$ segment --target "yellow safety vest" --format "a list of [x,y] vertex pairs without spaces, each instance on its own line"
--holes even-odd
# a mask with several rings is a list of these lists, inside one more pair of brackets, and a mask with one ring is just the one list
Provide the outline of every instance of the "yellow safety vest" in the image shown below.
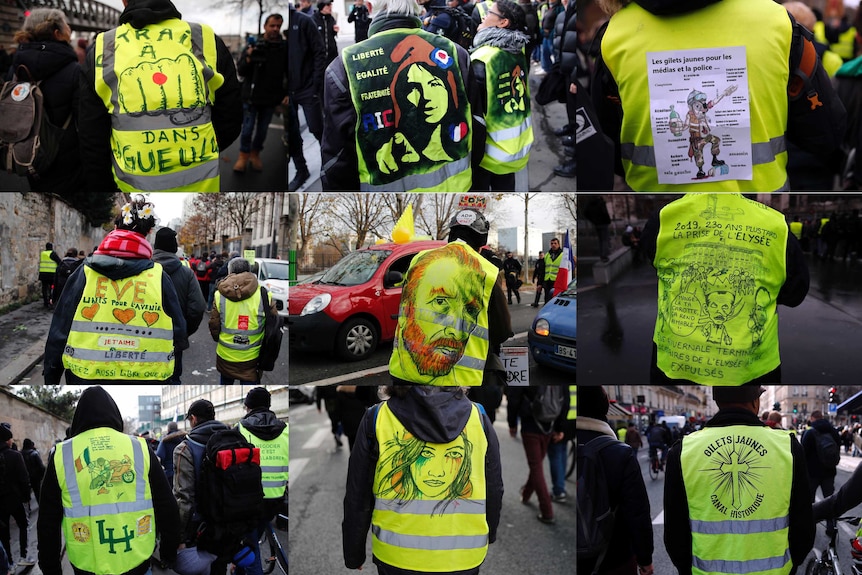
[[[780,575],[789,573],[793,567],[788,546],[789,512],[793,467],[790,432],[757,426],[736,425],[725,427],[707,427],[685,437],[682,442],[681,465],[692,537],[692,575],[736,574]],[[786,478],[775,482],[776,477]]]
[[802,222],[794,221],[789,224],[790,231],[797,239],[801,239],[802,232],[803,226]]
[[555,281],[559,268],[562,262],[562,250],[555,258],[551,258],[550,252],[548,252],[544,255],[545,271],[544,281]]
[[64,367],[83,380],[146,380],[165,381],[172,376],[174,369],[174,344],[173,321],[163,308],[162,278],[163,271],[161,264],[153,263],[153,267],[145,270],[137,275],[114,281],[85,264],[84,271],[86,282],[81,299],[77,305],[62,358]]
[[483,1],[475,4],[475,9],[478,10],[478,14],[480,19],[480,24],[484,19],[488,12],[488,3]]
[[818,235],[821,235],[824,227],[830,220],[831,219],[827,217],[825,218],[821,218],[820,226],[818,229]]
[[854,58],[854,47],[856,36],[856,29],[852,26],[843,32],[839,34],[838,42],[830,44],[826,37],[825,30],[825,23],[821,20],[816,22],[812,31],[816,40],[823,44],[828,45],[830,50],[842,58],[845,62]]
[[669,378],[687,380],[706,385],[740,385],[772,371],[780,364],[776,302],[780,290],[786,279],[786,250],[788,227],[782,214],[764,205],[735,194],[689,194],[663,207],[660,213],[660,226],[654,263],[659,280],[658,313],[653,339],[657,347],[657,365]]
[[186,259],[180,259],[181,265],[190,269],[191,269],[191,267],[189,263]]
[[[620,136],[622,160],[627,184],[637,191],[666,192],[690,191],[693,186],[702,186],[710,191],[742,191],[761,192],[787,189],[785,130],[787,125],[789,62],[792,33],[791,21],[781,4],[765,0],[724,0],[683,15],[671,16],[652,15],[636,3],[629,4],[611,17],[601,45],[602,56],[619,89],[624,115]],[[749,100],[752,174],[752,180],[694,180],[689,184],[659,184],[653,135],[652,108],[648,68],[650,55],[673,52],[678,56],[686,51],[717,47],[744,47],[746,56]],[[694,87],[713,95],[714,89],[706,90],[697,83],[689,85],[680,73],[680,86],[686,86],[686,93]],[[727,26],[714,24],[743,21],[758,22],[757,26]],[[681,165],[687,169],[696,166],[683,157]],[[733,159],[725,155],[724,159],[733,173]]]
[[155,548],[156,527],[151,490],[148,478],[150,467],[149,449],[143,438],[128,436],[106,426],[86,431],[58,445],[53,455],[63,508],[62,528],[70,561],[77,569],[101,575],[125,573],[148,561]]
[[620,441],[625,442],[625,440],[627,433],[627,429],[623,427],[624,428],[621,428],[617,429],[617,436]]
[[[403,356],[409,356],[410,345],[417,342],[405,340],[405,330],[409,331],[408,322],[415,322],[426,333],[430,331],[429,339],[437,339],[441,336],[460,339],[460,334],[468,334],[461,356],[453,366],[444,373],[433,374],[430,370],[422,369],[413,359],[422,380],[412,382],[430,385],[449,385],[478,386],[482,384],[484,367],[490,346],[489,339],[488,306],[493,288],[499,274],[499,269],[465,243],[459,240],[432,250],[423,250],[413,258],[405,276],[404,285],[416,282],[416,292],[453,288],[439,298],[433,298],[429,301],[406,302],[403,291],[393,350],[389,364],[390,375],[410,382],[414,376],[402,365]],[[444,274],[448,280],[422,274],[416,281],[412,276],[419,273],[416,266],[425,256],[448,263]],[[476,318],[450,315],[450,300],[470,297],[474,298],[472,304],[478,308]],[[481,273],[467,272],[463,262],[471,259],[482,269]]]
[[265,499],[282,499],[289,481],[289,430],[286,425],[281,435],[272,440],[263,440],[244,427],[241,422],[238,427],[241,434],[251,443],[260,450],[260,465],[262,473],[262,486]]
[[487,553],[489,528],[486,517],[486,491],[485,460],[488,444],[478,408],[474,405],[466,426],[458,438],[446,445],[425,442],[412,435],[396,417],[385,402],[378,408],[375,427],[379,453],[373,484],[375,501],[372,516],[372,549],[374,556],[384,563],[403,569],[425,572],[446,572],[472,569],[483,562]]
[[529,87],[526,78],[526,71],[523,67],[525,61],[523,51],[517,55],[495,47],[485,45],[480,47],[471,53],[471,60],[485,62],[486,95],[485,116],[473,115],[474,121],[486,125],[485,152],[480,163],[481,167],[494,174],[506,174],[518,172],[526,166],[534,137],[531,122]]
[[253,360],[259,357],[265,329],[265,314],[264,303],[261,297],[260,286],[249,298],[238,301],[229,300],[222,294],[215,300],[216,308],[220,314],[221,324],[217,349],[217,355],[228,362],[243,362]]
[[573,386],[569,386],[570,396],[570,403],[569,410],[567,416],[568,420],[576,420],[576,404],[577,390],[576,386],[572,385]]
[[39,273],[50,273],[52,274],[56,272],[57,264],[50,256],[53,252],[52,250],[42,250],[40,254]]
[[128,23],[98,35],[95,46],[96,67],[95,88],[111,117],[112,125],[111,141],[114,176],[118,186],[124,192],[180,191],[219,192],[219,149],[212,121],[212,108],[216,92],[224,82],[224,78],[217,70],[216,36],[210,27],[172,18],[136,30]]

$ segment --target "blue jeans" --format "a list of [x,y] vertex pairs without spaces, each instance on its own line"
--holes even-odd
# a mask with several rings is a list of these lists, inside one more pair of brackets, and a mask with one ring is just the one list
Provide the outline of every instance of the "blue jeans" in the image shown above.
[[264,520],[259,523],[257,527],[248,537],[253,543],[252,546],[255,554],[256,560],[250,567],[244,568],[237,568],[236,573],[240,575],[263,575],[261,559],[260,558],[260,550],[259,541],[267,526],[268,521]]
[[550,72],[551,67],[552,65],[551,56],[553,52],[553,43],[552,39],[544,38],[542,44],[541,63],[542,69],[546,72]]
[[556,442],[550,441],[548,448],[548,458],[550,465],[550,469],[553,495],[559,496],[566,492],[565,485],[566,461],[566,452],[567,442],[563,440]]
[[249,103],[244,103],[243,108],[244,112],[240,140],[240,151],[246,153],[253,150],[258,151],[262,150],[267,134],[268,127],[274,112],[274,107],[269,107],[255,106]]
[[214,294],[216,290],[216,281],[210,282],[208,301],[208,310],[211,310],[213,306]]
[[[234,378],[229,378],[220,373],[220,385],[233,385],[237,379]],[[255,385],[259,384],[259,381],[251,381],[241,380],[240,383],[242,385]]]

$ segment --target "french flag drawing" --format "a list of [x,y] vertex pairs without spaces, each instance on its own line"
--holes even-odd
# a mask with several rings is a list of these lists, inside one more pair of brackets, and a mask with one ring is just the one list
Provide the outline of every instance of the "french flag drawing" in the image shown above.
[[464,139],[467,135],[468,131],[467,125],[464,121],[458,124],[454,124],[450,125],[450,135],[454,143],[455,142],[459,142]]

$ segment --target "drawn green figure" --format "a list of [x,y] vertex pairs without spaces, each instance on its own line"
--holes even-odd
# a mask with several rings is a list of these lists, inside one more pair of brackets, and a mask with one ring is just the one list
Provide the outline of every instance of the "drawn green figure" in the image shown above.
[[762,337],[766,321],[766,307],[772,299],[765,287],[759,287],[755,294],[755,301],[754,306],[749,315],[748,327],[750,328],[752,335],[752,348],[759,346],[762,341]]
[[378,492],[382,497],[393,493],[397,499],[406,501],[419,500],[440,500],[434,508],[434,512],[442,514],[448,505],[456,500],[469,498],[474,490],[470,479],[472,470],[471,459],[473,448],[472,444],[463,432],[452,442],[445,444],[434,444],[420,440],[405,430],[400,438],[397,434],[385,443],[385,456],[380,463],[386,471],[381,478],[378,487]]
[[736,296],[733,292],[722,290],[717,290],[705,293],[705,300],[704,310],[708,318],[702,328],[702,332],[708,343],[731,345],[733,340],[727,331],[725,324],[737,316],[741,309],[741,305],[737,306],[736,301]]

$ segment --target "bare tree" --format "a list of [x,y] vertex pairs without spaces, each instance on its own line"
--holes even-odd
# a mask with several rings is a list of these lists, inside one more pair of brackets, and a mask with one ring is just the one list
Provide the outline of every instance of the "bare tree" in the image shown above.
[[459,194],[430,194],[424,203],[421,209],[415,218],[418,227],[425,234],[430,236],[434,239],[441,240],[446,239],[449,229],[449,222],[458,210]]
[[245,228],[249,226],[252,220],[252,216],[260,210],[262,202],[257,200],[263,198],[259,192],[224,192],[219,194],[223,213],[228,221],[236,227],[237,235],[242,234]]
[[252,5],[256,5],[258,9],[258,28],[257,33],[259,37],[262,32],[262,25],[265,12],[269,12],[278,4],[272,0],[215,0],[211,6],[215,8],[225,8],[233,12],[239,13],[241,18],[245,10],[246,4]]
[[296,209],[295,223],[296,229],[296,261],[302,262],[313,239],[318,235],[323,232],[327,225],[325,215],[333,210],[336,196],[330,194],[308,193],[290,194],[291,210]]
[[564,193],[560,195],[559,200],[561,209],[560,214],[561,221],[559,222],[561,226],[566,229],[576,227],[577,217],[577,195],[573,193]]
[[206,233],[203,242],[205,249],[211,248],[216,242],[216,235],[221,229],[221,220],[223,219],[221,215],[219,194],[207,193],[199,193],[194,196],[192,204],[192,211],[190,217],[196,214],[199,215],[202,221],[201,225]]
[[335,228],[333,236],[342,235],[346,232],[352,234],[355,239],[353,243],[354,249],[358,249],[364,246],[369,235],[383,236],[380,232],[380,228],[387,222],[388,210],[382,194],[359,193],[355,194],[342,194],[338,196],[338,201],[335,205],[332,214],[340,225]]

